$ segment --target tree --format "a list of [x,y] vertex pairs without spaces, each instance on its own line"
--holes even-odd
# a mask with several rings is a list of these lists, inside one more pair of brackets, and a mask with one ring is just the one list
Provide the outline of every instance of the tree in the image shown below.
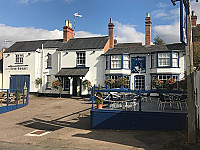
[[164,45],[165,43],[163,39],[161,39],[157,34],[156,36],[153,40],[155,41],[153,43],[156,45]]

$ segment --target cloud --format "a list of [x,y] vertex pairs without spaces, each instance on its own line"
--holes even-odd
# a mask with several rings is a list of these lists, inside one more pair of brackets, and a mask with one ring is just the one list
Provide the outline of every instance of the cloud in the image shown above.
[[197,23],[200,24],[200,10],[199,12],[200,8],[200,2],[196,2],[196,1],[197,0],[191,2],[191,10],[195,10],[195,14],[197,15]]
[[[50,31],[43,29],[36,29],[32,27],[17,27],[7,26],[3,24],[0,24],[0,34],[1,32],[0,41],[0,48],[4,47],[8,47],[10,46],[17,41],[23,41],[34,40],[51,39],[61,39],[63,32],[56,29],[57,30]],[[9,41],[13,41],[6,44],[3,42],[7,39]]]
[[116,21],[115,22],[115,32],[116,38],[118,42],[118,43],[137,42],[143,42],[144,44],[144,34],[140,32],[136,31],[135,27],[132,25],[128,25],[122,24]]
[[179,38],[180,36],[180,32],[179,28],[180,24],[179,22],[176,22],[170,25],[162,25],[154,26],[153,28],[155,35],[157,35],[165,41],[165,43],[173,43],[180,42]]
[[176,8],[169,11],[164,9],[157,9],[151,12],[152,16],[151,14],[152,18],[155,18],[165,20],[175,20],[179,19],[179,13],[180,15],[179,11],[180,12],[179,8]]
[[75,36],[77,38],[91,37],[95,37],[102,36],[101,34],[94,34],[89,32],[83,31],[76,31]]
[[[180,25],[179,20],[180,22],[179,15],[179,8],[175,9],[172,9],[169,13],[168,17],[174,20],[174,22],[168,25],[162,25],[154,26],[153,28],[155,35],[157,35],[163,39],[166,43],[171,43],[180,42]],[[197,16],[197,22],[199,25],[200,21],[200,2],[197,3],[197,2],[193,0],[191,3],[191,10],[195,10],[195,12]]]
[[161,8],[165,8],[169,6],[168,5],[164,3],[160,2],[157,4],[157,7]]
[[[19,0],[20,3],[27,4],[33,3],[41,1],[47,2],[52,0]],[[71,1],[72,0],[70,0],[70,1]]]

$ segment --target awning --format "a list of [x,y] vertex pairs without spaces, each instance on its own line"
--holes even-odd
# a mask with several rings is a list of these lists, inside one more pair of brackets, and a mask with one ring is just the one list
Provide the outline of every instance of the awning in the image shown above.
[[89,67],[86,67],[82,68],[61,68],[61,69],[55,76],[55,77],[59,77],[72,76],[85,76],[89,70]]

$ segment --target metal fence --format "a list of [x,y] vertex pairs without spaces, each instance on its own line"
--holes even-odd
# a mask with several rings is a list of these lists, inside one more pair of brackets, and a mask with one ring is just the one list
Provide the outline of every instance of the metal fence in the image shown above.
[[27,89],[0,89],[0,114],[3,113],[17,109],[25,106],[28,105],[29,99],[29,90]]

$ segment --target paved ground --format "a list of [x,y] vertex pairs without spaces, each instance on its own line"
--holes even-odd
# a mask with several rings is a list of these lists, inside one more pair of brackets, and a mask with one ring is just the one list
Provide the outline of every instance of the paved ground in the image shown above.
[[[89,113],[91,105],[87,103],[88,101],[74,99],[60,98],[41,97],[37,97],[31,96],[29,105],[23,108],[10,112],[4,114],[0,114],[0,150],[44,150],[52,150],[56,149],[65,150],[94,150],[92,149],[99,150],[131,150],[140,149],[151,150],[162,149],[161,147],[170,139],[176,134],[176,132],[154,131],[139,131],[97,130],[90,130],[90,120]],[[42,136],[27,136],[25,135],[37,129],[42,130],[48,130],[53,132]]]

